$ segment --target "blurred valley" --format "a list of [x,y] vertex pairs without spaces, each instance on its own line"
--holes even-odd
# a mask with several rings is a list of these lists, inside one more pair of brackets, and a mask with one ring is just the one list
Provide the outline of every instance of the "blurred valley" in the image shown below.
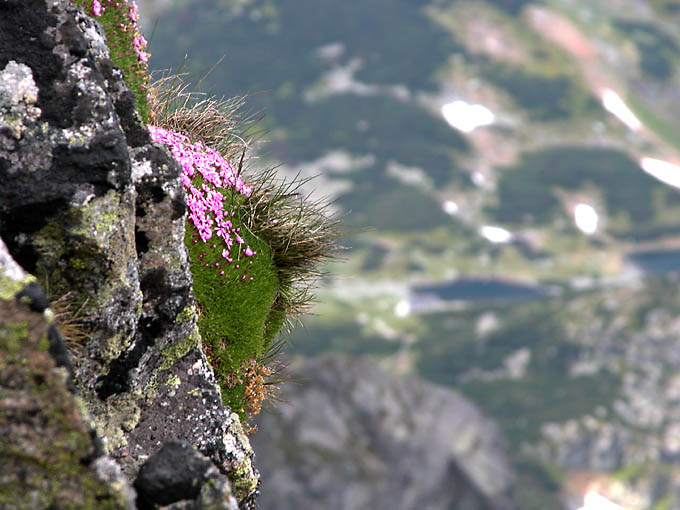
[[576,510],[592,489],[627,509],[680,509],[680,120],[680,0],[360,0],[161,0],[141,2],[154,69],[179,69],[187,53],[186,72],[199,72],[224,59],[203,81],[202,88],[227,97],[248,93],[248,108],[266,114],[256,127],[267,132],[255,151],[261,165],[281,163],[281,175],[319,176],[307,188],[318,196],[328,195],[352,229],[343,241],[349,248],[322,284],[314,314],[292,333],[287,353],[311,357],[332,353],[369,357],[392,374],[418,376],[467,396],[501,431],[514,486],[508,508]]

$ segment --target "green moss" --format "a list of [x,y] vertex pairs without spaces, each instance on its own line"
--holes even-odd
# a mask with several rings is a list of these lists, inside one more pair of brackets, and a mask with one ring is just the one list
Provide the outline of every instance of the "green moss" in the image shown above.
[[272,345],[271,344],[278,333],[284,325],[287,317],[286,309],[282,306],[275,302],[270,311],[265,324],[264,335],[264,342],[266,346]]
[[47,332],[45,332],[40,338],[36,347],[39,351],[46,352],[49,350],[49,346],[50,346],[49,340]]
[[40,256],[36,269],[36,274],[39,280],[47,287],[52,295],[62,295],[73,289],[77,289],[81,287],[77,282],[82,279],[84,275],[100,272],[103,265],[101,258],[97,256],[79,244],[68,241],[69,233],[57,222],[50,221],[39,231],[35,234],[34,245]]
[[28,336],[28,323],[23,321],[16,322],[11,322],[4,324],[0,327],[0,348],[9,356],[16,355],[22,351],[21,339]]
[[47,335],[48,324],[42,315],[33,312],[24,304],[13,301],[0,304],[0,359],[4,369],[0,371],[0,386],[4,395],[19,404],[14,412],[21,416],[25,425],[20,432],[9,427],[8,436],[0,439],[0,463],[9,467],[0,486],[0,508],[27,509],[41,508],[96,509],[121,509],[125,506],[106,484],[98,479],[85,460],[90,457],[94,448],[89,427],[82,414],[82,405],[68,389],[65,369],[55,370],[54,361],[46,351],[49,346]]

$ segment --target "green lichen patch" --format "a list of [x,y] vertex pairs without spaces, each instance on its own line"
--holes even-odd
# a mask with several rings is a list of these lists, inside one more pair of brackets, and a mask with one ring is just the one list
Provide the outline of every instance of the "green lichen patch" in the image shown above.
[[177,315],[176,320],[179,323],[183,323],[192,321],[196,316],[195,307],[191,304],[184,307],[182,311]]
[[134,248],[134,234],[131,228],[134,215],[134,205],[131,200],[131,196],[125,196],[110,190],[105,196],[95,199],[80,207],[74,207],[50,220],[34,237],[34,245],[40,256],[35,270],[40,281],[49,283],[50,294],[60,295],[72,291],[90,291],[85,294],[101,297],[100,302],[105,301],[106,295],[105,289],[89,289],[93,281],[111,281],[117,284],[121,283],[126,284],[129,259],[135,257]]
[[29,283],[36,280],[32,275],[28,275],[24,278],[18,280],[0,275],[0,300],[7,301],[11,300],[19,291]]
[[181,382],[180,378],[176,375],[173,374],[169,376],[168,377],[165,382],[165,385],[172,390],[176,389],[181,383]]
[[253,469],[251,460],[247,457],[228,475],[233,484],[233,488],[236,498],[240,501],[246,498],[256,490],[258,482],[257,477],[253,476]]
[[161,352],[164,358],[158,370],[167,370],[174,365],[175,362],[187,354],[190,350],[192,348],[198,345],[201,340],[201,338],[197,328],[194,328],[189,336],[185,337],[175,344],[166,347]]
[[243,454],[241,457],[232,460],[232,469],[228,471],[227,475],[232,482],[234,494],[239,501],[242,501],[253,493],[256,489],[259,481],[259,477],[253,468],[252,463],[253,451],[246,435],[243,430],[239,417],[236,413],[231,415],[232,422],[230,426],[230,432],[234,436],[237,443],[241,446]]
[[105,439],[105,447],[108,453],[114,452],[116,450],[127,445],[127,434],[131,431],[138,425],[141,415],[141,410],[140,406],[145,397],[150,397],[150,395],[143,395],[139,389],[129,393],[124,393],[112,396],[107,399],[104,406],[98,409],[93,410],[97,428],[98,435]]

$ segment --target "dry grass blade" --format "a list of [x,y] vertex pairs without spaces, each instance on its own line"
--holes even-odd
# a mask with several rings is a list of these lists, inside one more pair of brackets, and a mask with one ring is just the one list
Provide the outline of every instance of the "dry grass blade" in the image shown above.
[[55,321],[60,332],[64,338],[69,349],[72,352],[82,350],[89,336],[89,332],[83,312],[86,303],[78,304],[77,297],[77,292],[70,291],[65,294],[51,299],[50,308],[54,316]]
[[250,147],[255,136],[253,128],[259,118],[244,111],[246,96],[242,96],[228,99],[219,99],[204,93],[191,91],[191,76],[187,74],[163,76],[152,83],[149,89],[150,124],[187,135],[193,141],[201,141],[206,145],[218,151],[229,161],[233,161],[238,154]]

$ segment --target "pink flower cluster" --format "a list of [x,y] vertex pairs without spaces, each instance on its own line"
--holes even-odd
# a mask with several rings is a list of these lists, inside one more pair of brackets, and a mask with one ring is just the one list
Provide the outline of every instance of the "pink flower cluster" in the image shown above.
[[[192,143],[186,135],[158,127],[148,126],[152,139],[168,146],[175,158],[182,166],[181,179],[186,191],[186,199],[189,212],[189,219],[196,228],[201,240],[206,243],[215,236],[221,238],[222,256],[230,264],[233,260],[230,256],[230,251],[234,243],[238,244],[241,252],[248,258],[256,254],[239,234],[240,228],[234,226],[231,219],[236,213],[224,210],[224,195],[218,190],[230,188],[249,197],[253,190],[245,184],[237,173],[218,151],[206,146],[201,142]],[[201,182],[197,187],[193,182]],[[217,248],[216,243],[212,248]]]

